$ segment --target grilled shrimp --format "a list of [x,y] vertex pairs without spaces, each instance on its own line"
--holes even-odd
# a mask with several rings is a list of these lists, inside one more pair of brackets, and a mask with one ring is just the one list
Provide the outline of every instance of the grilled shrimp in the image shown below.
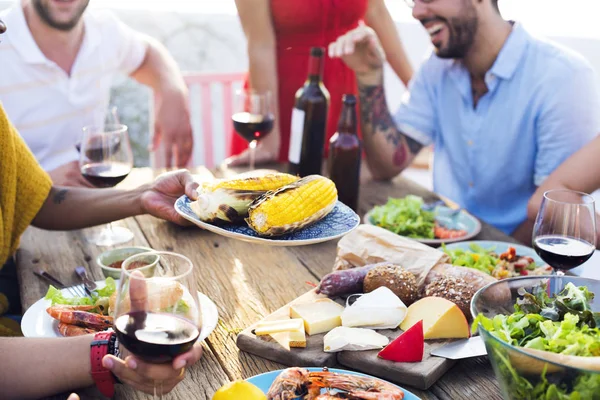
[[46,310],[49,315],[63,323],[70,324],[82,327],[89,328],[96,330],[103,330],[107,329],[113,325],[113,318],[111,317],[85,311],[83,307],[94,307],[92,306],[52,306]]
[[267,394],[267,400],[291,400],[299,397],[309,399],[315,399],[320,393],[320,388],[313,386],[309,380],[309,371],[302,368],[288,368],[283,371],[273,382]]
[[377,379],[352,375],[342,374],[326,371],[321,372],[309,372],[309,379],[312,384],[323,388],[343,390],[348,399],[379,400],[402,400],[404,397],[404,392],[400,389],[386,382]]
[[81,327],[75,325],[67,324],[59,321],[58,328],[60,334],[67,337],[72,336],[86,335],[87,334],[96,333],[97,331],[93,329]]

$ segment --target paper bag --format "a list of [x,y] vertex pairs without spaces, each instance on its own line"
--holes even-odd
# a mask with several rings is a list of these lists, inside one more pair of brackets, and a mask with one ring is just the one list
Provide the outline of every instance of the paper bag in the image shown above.
[[423,287],[427,275],[434,266],[450,262],[449,256],[438,250],[413,240],[402,237],[382,228],[370,225],[361,225],[352,232],[345,236],[338,242],[337,256],[333,270],[348,269],[385,261],[401,266],[415,275],[419,288]]

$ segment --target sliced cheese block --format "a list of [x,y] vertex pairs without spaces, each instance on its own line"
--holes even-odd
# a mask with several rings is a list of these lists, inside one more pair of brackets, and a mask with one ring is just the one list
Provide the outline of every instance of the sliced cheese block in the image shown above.
[[304,322],[305,332],[311,335],[327,332],[341,325],[341,315],[344,310],[344,307],[329,299],[325,298],[314,301],[315,302],[293,305],[290,308],[290,318],[301,318]]
[[371,292],[360,296],[351,306],[347,306],[342,315],[342,325],[348,327],[360,327],[374,329],[396,329],[405,318],[407,308],[401,300],[388,287],[381,287]]
[[304,332],[303,325],[303,319],[287,319],[283,320],[263,321],[259,322],[254,330],[255,335],[260,336],[265,335],[269,335],[275,333],[294,331],[298,331],[302,329]]
[[289,351],[290,349],[290,336],[289,332],[280,332],[282,333],[276,333],[270,334],[271,338],[285,349]]
[[302,329],[297,331],[292,331],[288,332],[289,336],[289,343],[290,347],[295,348],[305,348],[307,344],[306,340],[306,336],[304,328],[302,325]]
[[379,349],[388,344],[389,340],[387,337],[369,329],[341,327],[336,327],[324,336],[324,351],[327,352],[352,351],[361,351],[366,350]]
[[457,305],[450,301],[443,298],[435,297],[426,297],[419,300],[408,307],[407,314],[400,328],[405,331],[422,319],[423,323],[424,339],[430,339],[457,338],[468,338],[470,335],[469,326],[466,318]]
[[397,362],[421,362],[424,354],[424,345],[423,322],[419,321],[411,327],[388,345],[378,353],[378,357],[387,360]]
[[283,347],[288,350],[291,348],[305,348],[307,344],[304,327],[302,324],[301,330],[296,331],[282,332],[269,334],[273,339]]

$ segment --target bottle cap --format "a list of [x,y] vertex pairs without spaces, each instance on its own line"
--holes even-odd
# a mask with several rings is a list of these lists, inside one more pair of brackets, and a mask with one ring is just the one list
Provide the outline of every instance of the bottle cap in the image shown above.
[[320,57],[324,56],[325,53],[325,49],[322,47],[312,47],[310,51],[310,55],[316,57]]

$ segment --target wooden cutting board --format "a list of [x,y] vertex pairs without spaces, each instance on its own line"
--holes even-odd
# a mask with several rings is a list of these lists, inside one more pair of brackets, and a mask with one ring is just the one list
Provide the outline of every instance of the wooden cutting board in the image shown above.
[[[429,340],[425,342],[425,351],[423,361],[419,363],[397,363],[381,359],[377,357],[378,350],[356,352],[346,351],[335,353],[327,353],[323,351],[323,339],[325,334],[307,336],[307,347],[287,350],[268,336],[256,336],[252,332],[256,326],[256,323],[240,333],[237,338],[237,345],[240,350],[289,366],[305,367],[336,366],[341,366],[366,373],[402,385],[406,385],[425,390],[438,380],[456,361],[429,355],[431,351],[447,343],[447,340],[433,341]],[[289,310],[291,305],[311,302],[327,296],[317,294],[312,290],[267,316],[263,320],[275,320],[289,318]],[[401,330],[378,330],[378,332],[387,336],[392,340],[400,335]],[[336,299],[340,304],[345,305],[343,299]]]

